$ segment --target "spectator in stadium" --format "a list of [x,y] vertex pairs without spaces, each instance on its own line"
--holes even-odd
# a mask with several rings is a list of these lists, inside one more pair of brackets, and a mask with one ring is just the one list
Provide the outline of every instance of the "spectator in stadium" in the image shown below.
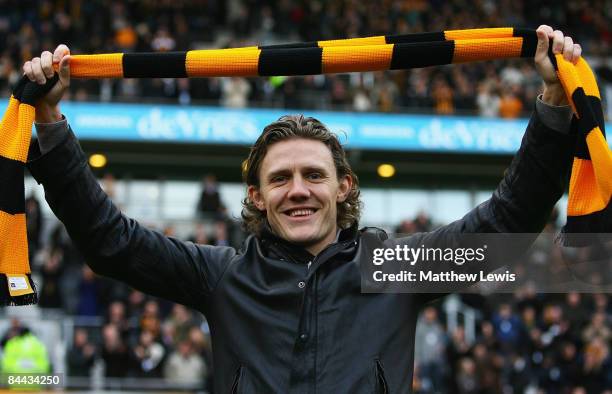
[[492,351],[482,343],[477,343],[473,349],[473,356],[479,379],[479,386],[482,392],[491,393],[498,393],[502,392],[501,377],[501,372],[503,364],[503,360],[500,355]]
[[[605,313],[609,315],[612,314],[612,305],[609,301],[607,295],[602,293],[597,293],[593,295],[594,302],[595,312],[601,312]],[[609,320],[608,323],[610,323]]]
[[418,321],[415,337],[415,362],[420,365],[421,373],[421,381],[429,386],[436,392],[445,392],[446,388],[445,384],[448,371],[446,368],[445,353],[447,338],[442,326],[439,321],[437,310],[431,306],[424,309],[422,319]]
[[163,323],[164,340],[165,344],[173,346],[187,339],[191,329],[195,324],[191,311],[181,304],[175,304],[172,309],[172,315]]
[[202,181],[202,190],[197,205],[197,211],[203,218],[212,219],[217,218],[223,206],[218,188],[218,184],[215,176],[211,174],[207,174]]
[[162,344],[159,343],[152,332],[144,329],[140,334],[137,345],[132,350],[131,348],[130,356],[132,360],[132,375],[138,377],[162,377],[162,367],[166,351]]
[[74,340],[71,349],[69,350],[67,358],[69,376],[88,377],[95,360],[96,354],[95,346],[89,342],[87,331],[83,328],[76,328],[74,335]]
[[188,238],[189,241],[198,244],[207,244],[211,243],[209,241],[208,232],[205,225],[202,223],[196,223],[195,226],[193,234]]
[[193,347],[190,341],[185,339],[178,342],[177,350],[172,353],[167,360],[164,367],[164,376],[170,382],[178,385],[193,386],[201,386],[206,378],[207,370],[206,365],[203,358],[193,350]]
[[121,337],[117,327],[112,324],[106,324],[102,330],[102,344],[101,357],[104,362],[105,368],[105,376],[110,378],[119,377],[125,377],[128,371],[127,367],[129,360],[129,350],[125,343]]
[[404,105],[409,108],[424,109],[431,108],[433,105],[433,100],[429,91],[428,80],[430,77],[431,72],[427,69],[414,69],[416,70],[411,70],[407,88],[404,95]]
[[612,368],[612,360],[610,357],[610,352],[609,345],[600,338],[596,337],[585,344],[584,359],[581,379],[580,380],[581,384],[585,387],[588,393],[602,393],[603,391],[612,389],[612,383],[610,371]]
[[522,330],[521,320],[513,313],[511,305],[507,303],[503,303],[499,307],[498,313],[493,317],[492,322],[496,332],[498,340],[502,348],[506,351],[511,351],[517,347],[521,338]]
[[447,353],[446,359],[448,363],[448,367],[450,371],[449,376],[449,392],[457,392],[458,388],[456,379],[460,371],[460,363],[462,359],[471,355],[471,347],[465,337],[465,330],[463,326],[457,326],[452,334],[451,340],[446,349]]
[[[8,340],[4,346],[0,361],[0,372],[3,376],[3,383],[7,375],[26,374],[47,374],[51,372],[51,365],[45,344],[35,335],[31,331],[28,327],[22,327],[17,335]],[[25,390],[39,388],[35,381],[34,385],[28,384],[21,384],[9,385],[9,387]]]
[[597,312],[592,315],[591,322],[585,328],[582,333],[582,339],[585,343],[595,338],[600,338],[604,342],[608,342],[612,337],[612,331],[606,323],[606,315],[602,312]]
[[478,84],[478,94],[476,100],[477,105],[478,109],[478,114],[483,117],[493,118],[499,116],[500,102],[500,97],[495,92],[492,85],[489,81],[485,81]]
[[251,93],[251,87],[249,83],[245,78],[237,77],[222,78],[222,94],[221,101],[224,106],[232,108],[244,108],[247,106],[249,94]]
[[[23,65],[28,78],[42,85],[54,74],[53,63],[59,63],[59,82],[36,105],[38,144],[34,144],[28,163],[32,176],[44,185],[48,203],[69,229],[88,262],[98,273],[121,280],[145,292],[203,311],[212,329],[215,367],[214,391],[225,392],[235,386],[238,392],[284,392],[288,391],[353,392],[410,391],[416,320],[418,309],[437,295],[417,294],[361,294],[360,287],[359,262],[372,258],[363,247],[367,241],[383,247],[392,247],[395,240],[384,240],[380,232],[357,231],[360,208],[358,181],[337,138],[316,119],[287,115],[266,127],[252,149],[244,169],[248,197],[244,199],[243,219],[251,234],[242,253],[230,248],[185,243],[145,228],[121,214],[102,191],[57,105],[69,84],[69,49],[61,44],[54,53],[46,52]],[[535,62],[545,86],[521,147],[493,197],[457,221],[433,232],[396,240],[405,245],[419,245],[424,238],[434,240],[444,234],[488,232],[540,232],[565,188],[572,157],[572,138],[568,133],[571,112],[561,85],[547,54],[550,38],[553,52],[561,54],[569,61],[577,61],[582,49],[569,38],[547,26],[539,27]],[[480,364],[491,366],[487,352],[475,353]],[[376,20],[375,32],[387,28],[384,17]],[[110,335],[117,349],[118,336],[115,330]]]
[[370,111],[372,107],[372,103],[370,98],[365,89],[360,87],[355,90],[353,97],[353,107],[352,105],[353,110],[359,112],[363,112]]
[[108,305],[107,312],[107,316],[106,323],[114,325],[118,331],[120,336],[124,340],[129,340],[129,324],[126,315],[125,306],[123,302],[117,300],[112,302]]
[[79,293],[77,310],[77,314],[81,316],[96,316],[100,313],[99,296],[99,281],[90,267],[86,265],[82,267],[82,272],[81,281],[79,285]]
[[513,87],[506,87],[502,89],[502,93],[499,104],[499,113],[502,118],[515,118],[519,117],[522,112],[523,105]]
[[373,102],[378,111],[383,112],[389,112],[394,110],[396,106],[399,92],[396,84],[395,84],[389,79],[387,74],[383,72],[378,72],[374,74],[375,80],[373,92]]
[[214,224],[214,236],[212,240],[211,239],[211,244],[217,246],[230,246],[228,235],[228,230],[227,225],[225,221],[217,220]]
[[43,215],[41,211],[40,203],[34,195],[30,195],[25,201],[25,206],[26,222],[28,245],[29,258],[31,262],[41,245],[41,237],[43,222]]
[[479,342],[485,344],[488,349],[499,350],[500,346],[499,342],[497,338],[493,324],[489,321],[483,321],[480,326],[481,330],[479,340]]
[[418,232],[426,232],[431,231],[432,227],[432,221],[430,217],[424,211],[420,211],[414,220],[415,231]]
[[440,75],[434,79],[432,86],[432,90],[431,94],[434,101],[434,108],[436,113],[444,115],[453,114],[455,110],[454,106],[453,97],[454,93],[448,83],[442,75]]
[[188,339],[192,346],[194,352],[200,356],[205,362],[207,369],[207,387],[211,387],[210,383],[212,380],[212,370],[214,366],[213,363],[212,351],[210,343],[210,335],[205,334],[200,327],[192,327],[189,332]]
[[459,394],[476,394],[481,392],[481,388],[478,376],[476,364],[472,358],[468,357],[465,357],[459,360],[459,371],[457,375],[455,375],[455,382],[456,392]]
[[133,288],[128,296],[127,315],[131,317],[140,316],[142,313],[146,299],[145,294]]
[[0,341],[0,347],[2,347],[3,348],[10,339],[20,334],[22,331],[24,327],[22,326],[21,322],[18,318],[14,317],[13,317],[6,332],[5,332]]
[[529,387],[532,383],[532,372],[530,368],[529,360],[527,354],[516,354],[516,353],[501,359],[504,364],[504,369],[502,372],[502,386],[505,388],[511,386],[516,393],[523,393],[527,392]]
[[159,313],[159,303],[155,300],[150,300],[145,303],[143,312],[140,318],[140,329],[143,331],[147,331],[151,332],[154,338],[158,338],[161,332],[161,323]]
[[565,303],[562,306],[563,310],[563,314],[567,319],[569,323],[568,335],[573,338],[580,338],[581,332],[585,324],[588,322],[590,314],[586,304],[584,296],[580,293],[573,291],[566,295]]
[[561,387],[573,387],[579,384],[580,382],[581,373],[577,349],[575,344],[571,342],[565,342],[561,344],[557,365],[560,371],[560,383]]
[[60,285],[60,279],[62,274],[63,264],[63,254],[61,249],[52,249],[45,258],[42,269],[42,277],[43,285],[41,291],[41,297],[39,305],[44,308],[62,308],[63,304],[63,297]]

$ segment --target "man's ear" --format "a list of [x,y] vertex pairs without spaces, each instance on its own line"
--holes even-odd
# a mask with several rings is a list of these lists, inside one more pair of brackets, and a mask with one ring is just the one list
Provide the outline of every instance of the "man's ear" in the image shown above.
[[262,194],[257,186],[249,185],[247,189],[248,196],[250,201],[255,205],[255,207],[261,211],[265,211],[265,205]]
[[352,188],[353,184],[353,177],[347,174],[339,180],[339,187],[337,197],[337,202],[344,202],[348,196]]

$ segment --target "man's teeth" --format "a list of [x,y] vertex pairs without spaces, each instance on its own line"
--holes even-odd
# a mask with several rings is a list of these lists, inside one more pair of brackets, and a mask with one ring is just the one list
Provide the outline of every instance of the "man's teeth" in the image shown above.
[[297,216],[305,216],[310,215],[314,213],[314,210],[312,209],[299,209],[290,212],[290,216],[294,217]]

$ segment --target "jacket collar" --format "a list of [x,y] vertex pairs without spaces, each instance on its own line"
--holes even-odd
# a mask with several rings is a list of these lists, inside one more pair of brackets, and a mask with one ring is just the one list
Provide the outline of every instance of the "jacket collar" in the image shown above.
[[[301,246],[292,243],[282,238],[275,234],[267,220],[262,223],[258,238],[259,238],[265,254],[270,257],[285,258],[297,263],[306,263],[313,260],[316,257]],[[358,234],[358,225],[356,221],[349,227],[338,231],[336,238],[334,243],[341,243],[355,240]]]

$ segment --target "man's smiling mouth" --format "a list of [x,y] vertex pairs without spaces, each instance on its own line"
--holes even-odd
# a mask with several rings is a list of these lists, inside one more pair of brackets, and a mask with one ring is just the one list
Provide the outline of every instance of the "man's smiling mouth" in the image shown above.
[[310,208],[300,208],[296,209],[293,209],[283,212],[287,215],[291,217],[307,217],[313,215],[317,210],[318,209]]

